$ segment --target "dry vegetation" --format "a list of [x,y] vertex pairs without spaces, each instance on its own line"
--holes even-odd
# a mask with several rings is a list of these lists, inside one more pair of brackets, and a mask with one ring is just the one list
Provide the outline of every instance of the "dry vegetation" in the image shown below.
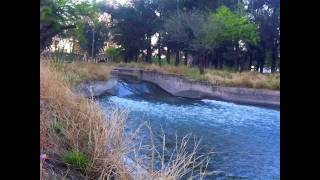
[[126,142],[123,135],[124,122],[126,118],[126,113],[119,111],[115,111],[113,116],[106,120],[105,116],[93,101],[84,98],[76,95],[70,90],[70,84],[64,79],[64,75],[60,72],[54,71],[47,66],[42,64],[40,70],[41,92],[40,96],[46,107],[42,110],[41,123],[41,135],[42,139],[41,150],[49,154],[62,157],[70,151],[81,152],[89,162],[88,166],[83,169],[84,174],[90,177],[94,175],[96,179],[103,179],[110,176],[121,176],[125,170],[123,164],[122,155],[126,153],[127,149]]
[[69,85],[73,86],[79,84],[80,82],[91,81],[95,81],[95,80],[99,81],[106,80],[111,71],[114,65],[110,64],[102,64],[104,63],[98,64],[90,62],[80,62],[64,63],[61,61],[56,61],[50,64],[50,65],[53,69],[62,73],[63,73],[63,76]]
[[[177,146],[174,154],[172,154],[169,162],[164,163],[164,156],[159,155],[158,157],[163,163],[160,169],[154,168],[150,169],[146,167],[138,176],[133,176],[133,172],[132,168],[128,167],[124,158],[130,153],[137,152],[136,146],[132,146],[132,139],[135,138],[137,133],[129,133],[130,135],[124,132],[125,122],[127,114],[126,111],[115,109],[106,114],[102,112],[95,102],[75,94],[71,90],[72,86],[84,80],[103,80],[111,69],[109,65],[101,65],[87,63],[83,64],[72,63],[70,64],[63,64],[48,62],[41,62],[40,67],[40,148],[41,153],[46,154],[48,158],[65,164],[69,168],[78,171],[84,179],[130,179],[134,177],[137,179],[159,179],[168,180],[179,179],[189,173],[193,176],[202,176],[204,160],[204,156],[200,156],[196,155],[197,147],[191,152],[186,152],[186,146],[189,140],[188,138],[184,138],[179,146]],[[40,165],[41,179],[50,179],[48,174],[41,160]],[[147,164],[152,164],[156,162],[157,157],[153,157]],[[151,143],[150,151],[155,152],[155,145]],[[201,167],[199,171],[192,173],[194,169]],[[138,162],[140,158],[137,158],[133,161]],[[144,160],[141,164],[145,164]]]
[[156,64],[134,63],[127,63],[99,64],[92,63],[88,62],[82,63],[78,62],[70,63],[65,63],[55,62],[52,66],[58,71],[63,72],[65,78],[72,86],[77,84],[81,82],[92,80],[106,80],[111,72],[112,68],[116,66],[127,67],[143,68],[149,70],[155,70],[159,72],[180,75],[182,75],[191,80],[196,80],[205,81],[210,83],[214,85],[218,85],[234,87],[244,87],[262,89],[280,90],[280,73],[272,74],[263,74],[256,72],[235,72],[223,70],[206,69],[205,74],[201,75],[198,68],[191,68],[184,65],[177,66],[169,65],[164,65],[160,66]]
[[178,66],[166,65],[160,66],[155,64],[133,63],[128,63],[126,64],[122,63],[116,65],[124,67],[129,67],[142,68],[150,70],[155,70],[159,72],[173,74],[182,75],[191,80],[197,80],[206,81],[214,85],[218,85],[236,87],[243,87],[263,89],[280,90],[280,74],[262,74],[255,72],[234,72],[223,70],[215,70],[207,69],[203,75],[201,75],[198,68],[190,68],[183,65]]

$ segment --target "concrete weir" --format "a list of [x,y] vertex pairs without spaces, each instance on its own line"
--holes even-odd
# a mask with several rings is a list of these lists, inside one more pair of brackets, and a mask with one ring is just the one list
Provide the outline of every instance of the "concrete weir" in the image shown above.
[[269,90],[261,89],[245,88],[235,87],[228,87],[212,85],[206,82],[193,81],[189,80],[184,77],[179,75],[169,74],[165,74],[155,71],[146,70],[138,68],[133,68],[115,67],[112,71],[112,75],[121,78],[130,77],[128,78],[133,78],[139,81],[146,81],[155,84],[172,95],[181,97],[197,99],[210,99],[227,101],[242,104],[261,106],[266,107],[279,109],[280,105],[280,91]]

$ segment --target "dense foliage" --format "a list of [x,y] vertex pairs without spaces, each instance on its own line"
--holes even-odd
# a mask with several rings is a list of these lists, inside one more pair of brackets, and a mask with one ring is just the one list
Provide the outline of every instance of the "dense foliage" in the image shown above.
[[[72,38],[79,45],[82,50],[92,57],[101,52],[105,52],[103,48],[106,41],[116,43],[124,62],[128,62],[142,60],[148,63],[152,63],[153,55],[160,60],[165,56],[168,64],[170,64],[171,56],[175,54],[175,66],[182,63],[199,67],[201,74],[205,68],[214,68],[218,69],[229,68],[240,71],[250,69],[253,64],[262,73],[265,66],[271,67],[273,73],[280,65],[280,0],[204,0],[200,1],[186,0],[130,0],[125,4],[86,2],[77,3],[70,0],[41,0],[40,11],[41,15],[40,24],[40,45],[42,50],[50,44],[53,36],[62,35]],[[152,37],[156,37],[157,41],[152,44]],[[102,15],[106,18],[101,20]]]

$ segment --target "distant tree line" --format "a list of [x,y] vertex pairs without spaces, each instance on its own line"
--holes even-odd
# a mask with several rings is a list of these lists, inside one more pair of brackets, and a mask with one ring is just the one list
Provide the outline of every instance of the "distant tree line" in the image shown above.
[[[203,0],[199,1],[189,0],[131,0],[126,5],[89,2],[79,2],[68,0],[41,0],[40,13],[40,52],[49,46],[54,36],[69,37],[77,42],[82,52],[94,57],[103,50],[106,41],[112,41],[119,45],[119,51],[124,62],[137,61],[141,59],[147,63],[152,63],[152,58],[156,58],[160,61],[163,55],[168,63],[172,63],[170,58],[174,55],[175,65],[186,64],[189,56],[193,59],[190,65],[199,67],[200,72],[203,73],[205,68],[222,69],[226,67],[241,71],[250,69],[254,65],[261,73],[266,65],[270,66],[273,73],[280,67],[280,0]],[[151,40],[154,35],[158,36],[156,44],[152,44]]]

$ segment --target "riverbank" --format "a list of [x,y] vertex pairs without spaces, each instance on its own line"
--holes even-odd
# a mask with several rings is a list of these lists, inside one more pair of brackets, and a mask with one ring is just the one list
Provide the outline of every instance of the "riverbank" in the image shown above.
[[168,74],[182,76],[191,81],[196,82],[202,82],[217,86],[233,87],[248,88],[258,89],[275,90],[280,91],[280,73],[272,74],[263,74],[256,72],[237,72],[225,70],[207,69],[205,70],[205,74],[201,75],[198,68],[190,67],[183,65],[178,66],[168,65],[164,65],[160,66],[156,64],[136,63],[107,63],[109,64],[101,63],[98,64],[86,62],[77,62],[71,63],[55,62],[54,64],[59,71],[63,71],[66,75],[66,77],[73,85],[77,85],[81,82],[98,81],[102,81],[107,80],[114,66],[115,67],[138,68],[143,69],[149,71],[156,71],[164,74]]
[[[86,98],[72,91],[73,87],[78,84],[99,80],[102,81],[107,79],[112,66],[97,64],[61,64],[53,62],[42,62],[40,65],[40,150],[41,154],[40,169],[41,179],[53,179],[63,177],[67,179],[118,179],[122,180],[133,179],[179,179],[184,177],[191,173],[192,176],[202,176],[203,171],[192,172],[197,168],[206,163],[204,155],[200,156],[196,155],[198,145],[192,152],[185,151],[185,147],[188,142],[188,137],[177,143],[176,152],[174,157],[157,169],[153,168],[156,163],[165,160],[160,157],[165,157],[169,154],[156,154],[160,148],[165,148],[165,146],[157,147],[153,143],[144,146],[153,148],[143,150],[151,154],[158,155],[149,159],[144,159],[140,163],[138,155],[133,161],[129,161],[125,158],[131,153],[138,153],[141,144],[137,147],[133,146],[132,139],[136,138],[138,129],[133,132],[125,132],[126,118],[127,112],[117,109],[112,110],[107,113],[103,112],[95,101]],[[137,171],[132,162],[138,165],[146,171]],[[178,167],[176,163],[180,164]]]
[[195,67],[188,67],[184,65],[175,66],[171,65],[162,65],[160,66],[156,64],[136,63],[120,63],[112,65],[115,67],[138,68],[151,71],[156,71],[165,74],[170,74],[182,76],[191,81],[199,81],[208,83],[212,85],[218,86],[235,87],[239,87],[259,89],[280,90],[280,73],[270,74],[263,74],[256,72],[250,72],[246,71],[241,73],[239,72],[228,70],[206,69],[204,74],[200,74],[199,69]]
[[112,95],[116,91],[117,85],[117,79],[121,79],[141,81],[146,81],[155,84],[173,96],[196,99],[208,99],[219,100],[241,104],[259,106],[270,108],[279,109],[280,105],[280,92],[275,90],[261,89],[237,87],[217,86],[205,81],[190,80],[181,75],[171,74],[159,72],[155,70],[147,70],[139,68],[113,67],[108,81],[97,81],[81,84],[76,88],[76,92],[88,97],[94,96],[95,97],[103,95],[107,93]]
[[[85,98],[76,94],[71,91],[72,84],[77,80],[80,74],[75,73],[72,75],[71,71],[66,72],[57,64],[48,62],[40,64],[40,98],[41,102],[40,111],[40,152],[47,157],[41,162],[43,167],[42,171],[43,179],[49,179],[52,171],[61,176],[72,176],[72,174],[68,174],[69,170],[75,171],[85,179],[100,179],[106,177],[121,179],[128,179],[129,170],[124,167],[123,157],[129,150],[127,142],[123,133],[126,117],[126,113],[119,110],[112,112],[113,116],[106,116],[94,101]],[[46,169],[48,162],[53,162],[54,167],[61,172],[54,171],[54,168]],[[61,166],[65,168],[58,168]]]
[[132,68],[114,67],[111,74],[120,77],[127,76],[135,78],[139,80],[150,82],[157,85],[164,90],[171,94],[175,96],[188,98],[199,99],[209,99],[220,100],[238,103],[242,104],[262,106],[273,108],[279,108],[280,104],[280,92],[275,90],[235,87],[217,86],[205,81],[200,81],[190,80],[181,75],[169,74],[160,72],[153,70],[148,70],[137,68]]

